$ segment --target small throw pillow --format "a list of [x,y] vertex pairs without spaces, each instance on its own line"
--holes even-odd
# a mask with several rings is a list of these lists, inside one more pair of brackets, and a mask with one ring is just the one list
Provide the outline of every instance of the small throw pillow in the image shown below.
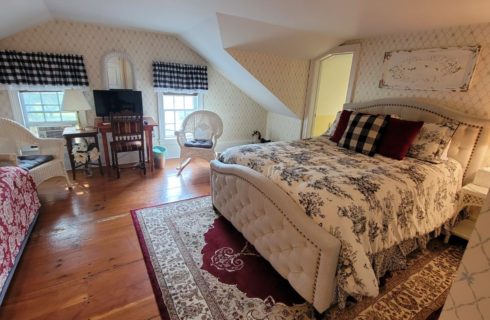
[[440,124],[432,123],[424,123],[418,135],[409,150],[407,156],[432,163],[440,163],[445,149],[451,140],[453,135],[458,127],[459,123],[449,122]]
[[205,123],[201,123],[199,126],[195,127],[194,132],[194,138],[200,140],[207,140],[212,138],[212,129],[209,125]]
[[335,131],[342,112],[343,111],[338,111],[340,112],[337,112],[336,116],[333,122],[329,127],[325,133],[324,132],[323,136],[331,137],[334,133]]
[[398,119],[391,117],[381,139],[377,152],[382,155],[391,158],[401,160],[405,157],[410,147],[416,138],[420,130],[424,123],[423,121],[411,121]]
[[348,125],[350,117],[353,112],[349,110],[343,110],[340,115],[339,120],[337,123],[334,134],[330,137],[330,140],[336,143],[338,143],[342,137]]
[[390,118],[390,115],[372,115],[366,114],[354,113],[350,115],[348,126],[339,142],[339,146],[365,154],[369,156],[373,156],[380,141],[383,132]]

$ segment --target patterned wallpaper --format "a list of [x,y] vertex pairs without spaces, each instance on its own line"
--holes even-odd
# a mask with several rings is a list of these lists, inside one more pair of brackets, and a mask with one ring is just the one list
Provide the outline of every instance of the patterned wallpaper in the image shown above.
[[[142,91],[144,107],[144,113],[158,120],[157,105],[157,98],[152,86],[152,60],[158,60],[170,62],[197,64],[206,64],[206,61],[172,35],[102,26],[98,25],[63,21],[52,21],[16,34],[10,37],[0,40],[0,49],[9,49],[27,51],[37,51],[71,53],[82,54],[85,60],[91,88],[103,89],[101,69],[101,61],[105,54],[115,51],[124,52],[130,56],[135,69],[136,89]],[[236,141],[250,140],[250,135],[253,130],[265,130],[266,111],[227,80],[211,67],[208,67],[210,88],[204,97],[204,107],[221,115],[225,121],[225,129],[221,140]],[[1,113],[10,113],[4,111],[5,101],[4,93],[0,93]],[[95,112],[90,112],[87,116],[89,123],[94,120]]]
[[310,60],[296,59],[265,53],[234,49],[226,49],[237,61],[259,81],[266,87],[292,111],[300,118],[302,117],[306,99],[306,91],[308,83],[309,68]]
[[461,320],[472,319],[490,319],[490,227],[490,193],[481,211],[474,230],[468,244],[448,297],[440,317],[441,320],[457,319]]
[[[394,35],[361,40],[361,52],[358,71],[353,98],[354,102],[390,97],[417,97],[432,103],[438,103],[442,105],[467,114],[479,117],[490,118],[490,23],[477,25],[457,27],[428,31]],[[378,82],[380,78],[384,52],[395,50],[432,48],[448,46],[462,46],[480,44],[482,48],[469,90],[465,92],[425,91],[413,91],[378,88]],[[490,293],[488,285],[490,281],[490,227],[490,195],[489,195],[476,226],[476,230],[472,235],[444,308],[440,319],[485,319],[490,318]]]
[[0,117],[8,118],[12,119],[13,118],[13,114],[11,109],[10,107],[10,103],[9,96],[7,91],[1,91],[0,89]]
[[[361,40],[361,51],[357,79],[353,98],[354,102],[390,97],[416,97],[451,108],[469,115],[490,118],[490,23],[477,25],[457,27],[428,31],[394,35]],[[470,89],[466,92],[461,92],[397,90],[382,88],[378,88],[378,82],[381,77],[381,69],[385,52],[395,50],[434,48],[448,46],[455,46],[474,45],[477,44],[482,45],[482,50],[473,77]]]
[[[361,40],[361,50],[359,63],[353,95],[353,102],[357,102],[390,97],[416,97],[431,103],[436,103],[470,115],[486,118],[490,118],[490,23],[476,25],[456,27],[370,38]],[[454,46],[474,45],[479,44],[482,48],[472,80],[470,88],[467,92],[425,91],[385,89],[377,87],[380,79],[384,54],[387,51],[409,49],[418,49]],[[292,119],[288,121],[288,132],[281,130],[282,122],[286,118],[269,112],[268,130],[273,139],[292,137],[299,137],[301,123]],[[272,82],[279,82],[275,78]]]
[[300,139],[301,133],[301,121],[302,120],[274,113],[269,112],[267,116],[267,125],[266,138],[275,141],[287,141],[296,140]]
[[205,94],[204,101],[205,109],[213,111],[219,114],[224,123],[223,140],[234,141],[254,141],[251,135],[253,131],[258,130],[264,133],[266,129],[267,113],[263,108],[258,105],[237,87],[220,74],[213,69],[208,69],[208,82],[209,88],[217,88],[211,89]]

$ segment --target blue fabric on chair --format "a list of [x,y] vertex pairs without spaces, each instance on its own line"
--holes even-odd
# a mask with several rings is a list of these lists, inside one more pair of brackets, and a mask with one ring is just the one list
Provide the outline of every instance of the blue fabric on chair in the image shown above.
[[28,171],[40,165],[50,161],[54,159],[54,157],[50,155],[30,155],[26,156],[20,156],[18,157],[19,163],[18,161],[18,166]]
[[189,147],[202,148],[211,149],[213,145],[213,144],[212,140],[200,139],[194,139],[184,143],[184,146]]

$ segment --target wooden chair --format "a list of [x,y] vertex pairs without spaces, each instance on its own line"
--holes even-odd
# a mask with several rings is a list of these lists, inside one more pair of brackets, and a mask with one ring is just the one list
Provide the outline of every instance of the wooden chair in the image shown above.
[[137,151],[139,155],[139,165],[146,176],[145,154],[144,145],[144,127],[142,115],[132,114],[134,115],[111,115],[110,119],[112,131],[113,141],[109,144],[111,145],[112,167],[117,173],[117,178],[120,178],[120,168],[118,160],[118,153],[129,152],[133,152]]

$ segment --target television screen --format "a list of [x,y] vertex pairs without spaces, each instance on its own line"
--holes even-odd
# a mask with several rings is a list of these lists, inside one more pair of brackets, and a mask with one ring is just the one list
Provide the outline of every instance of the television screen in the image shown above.
[[113,113],[120,113],[125,111],[129,111],[138,114],[142,114],[143,112],[141,91],[127,90],[93,90],[96,114],[99,117],[109,117]]

